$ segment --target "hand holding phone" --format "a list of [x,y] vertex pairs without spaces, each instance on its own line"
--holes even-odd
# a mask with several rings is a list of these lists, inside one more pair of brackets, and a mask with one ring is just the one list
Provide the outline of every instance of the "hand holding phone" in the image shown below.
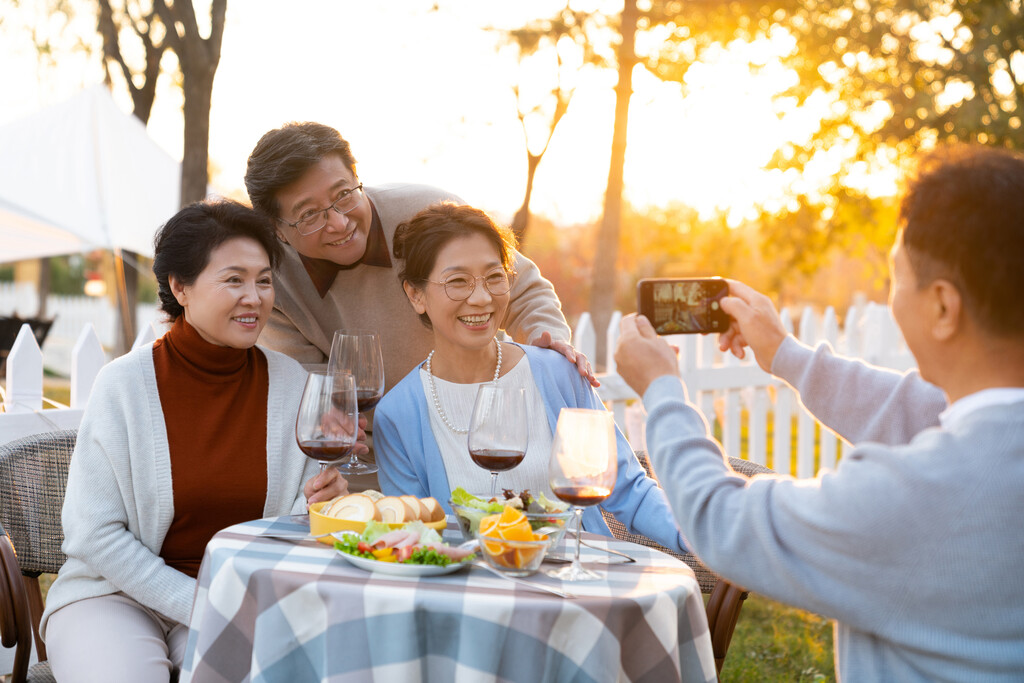
[[669,278],[642,279],[637,284],[638,312],[648,318],[658,335],[722,333],[729,329],[731,318],[721,309],[720,300],[729,294],[728,284],[722,277],[696,279],[690,278],[673,279]]

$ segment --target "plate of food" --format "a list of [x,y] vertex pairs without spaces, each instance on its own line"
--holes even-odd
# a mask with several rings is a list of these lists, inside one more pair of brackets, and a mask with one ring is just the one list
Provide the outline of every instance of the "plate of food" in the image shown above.
[[341,531],[334,534],[334,546],[342,557],[356,567],[364,570],[400,576],[416,577],[441,575],[451,573],[471,564],[476,557],[473,549],[445,544],[436,530],[419,521],[410,522],[397,529],[386,523],[369,521],[361,534],[350,531]]

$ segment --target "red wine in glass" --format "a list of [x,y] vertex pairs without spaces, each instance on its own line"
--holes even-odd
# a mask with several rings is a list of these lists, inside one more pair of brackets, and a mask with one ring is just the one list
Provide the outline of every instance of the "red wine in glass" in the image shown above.
[[[334,333],[328,364],[328,368],[334,371],[350,373],[354,379],[358,411],[365,412],[374,407],[382,398],[384,386],[383,361],[379,337],[375,332],[363,330],[340,330]],[[343,475],[356,475],[371,474],[378,471],[377,464],[360,461],[353,450],[347,461],[337,467]]]
[[552,489],[554,494],[561,500],[577,507],[585,507],[601,503],[611,494],[612,490],[606,487],[580,485],[582,486],[560,486]]
[[344,458],[354,450],[358,434],[358,417],[354,380],[349,373],[312,372],[307,377],[296,415],[295,431],[297,447],[308,457],[319,461],[321,473],[332,463]]
[[341,460],[347,456],[353,448],[353,444],[341,442],[322,440],[307,440],[298,442],[299,449],[308,457],[319,462],[333,463]]
[[525,456],[525,451],[519,451],[485,448],[469,451],[472,461],[480,467],[493,472],[499,472],[512,469],[521,463]]
[[576,523],[576,538],[575,551],[572,564],[560,570],[547,572],[549,576],[565,581],[599,580],[603,575],[584,568],[580,562],[580,543],[582,527],[582,507],[602,503],[613,491],[617,476],[617,442],[612,414],[603,410],[562,408],[558,416],[549,465],[549,484],[556,497],[572,505]]
[[362,413],[367,411],[375,407],[382,397],[382,392],[376,390],[366,389],[357,389],[358,410]]
[[515,468],[524,458],[528,444],[528,425],[525,389],[501,386],[494,382],[485,382],[478,387],[467,438],[467,447],[473,462],[491,473],[491,498],[496,495],[497,473]]

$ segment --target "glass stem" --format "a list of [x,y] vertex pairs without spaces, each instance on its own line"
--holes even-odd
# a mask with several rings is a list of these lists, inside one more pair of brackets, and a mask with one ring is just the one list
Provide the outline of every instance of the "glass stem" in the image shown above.
[[491,498],[496,497],[496,484],[498,473],[496,472],[491,472],[491,487],[490,494]]
[[581,531],[582,525],[582,509],[578,507],[575,508],[576,526],[576,544],[573,565],[572,565],[574,569],[581,570],[582,568],[580,561]]

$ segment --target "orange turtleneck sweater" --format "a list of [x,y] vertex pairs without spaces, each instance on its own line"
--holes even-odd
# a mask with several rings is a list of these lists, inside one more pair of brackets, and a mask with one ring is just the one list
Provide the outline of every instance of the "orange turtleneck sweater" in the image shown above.
[[196,578],[206,545],[217,531],[233,524],[262,517],[267,493],[267,408],[269,381],[267,360],[258,348],[238,349],[210,344],[181,315],[169,331],[152,346],[156,380],[167,430],[173,485],[174,517],[159,554],[169,566]]

